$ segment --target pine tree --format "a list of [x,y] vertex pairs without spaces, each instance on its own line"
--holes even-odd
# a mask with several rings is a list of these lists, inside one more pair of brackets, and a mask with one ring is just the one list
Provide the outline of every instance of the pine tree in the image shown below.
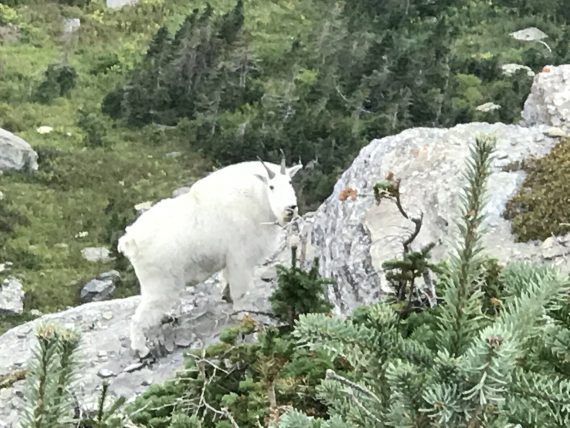
[[499,287],[493,287],[496,312],[486,311],[487,280],[497,284],[494,274],[485,273],[486,264],[480,243],[486,181],[489,175],[493,145],[490,140],[478,139],[472,149],[465,176],[467,183],[461,199],[460,242],[446,270],[439,278],[443,296],[439,305],[408,318],[402,318],[392,305],[383,302],[359,309],[347,320],[311,314],[301,316],[294,334],[311,349],[327,351],[331,357],[346,358],[351,368],[348,375],[340,375],[331,369],[319,389],[319,396],[329,407],[330,420],[316,420],[297,411],[279,419],[279,427],[353,427],[488,427],[525,426],[562,427],[570,424],[570,374],[567,363],[569,330],[568,317],[569,301],[570,279],[553,268],[512,262],[500,271]]

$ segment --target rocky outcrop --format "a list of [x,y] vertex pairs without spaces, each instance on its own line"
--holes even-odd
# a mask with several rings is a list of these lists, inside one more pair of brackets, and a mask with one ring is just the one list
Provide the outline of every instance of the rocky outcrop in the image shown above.
[[[551,258],[544,257],[540,243],[516,243],[510,231],[510,223],[501,216],[505,206],[525,177],[525,172],[516,169],[516,163],[532,156],[544,156],[559,140],[546,136],[549,126],[526,127],[514,125],[478,123],[472,123],[448,129],[416,128],[405,131],[400,134],[373,141],[362,150],[351,166],[339,179],[332,194],[316,213],[311,240],[315,252],[319,255],[322,274],[335,280],[336,284],[330,290],[330,296],[340,312],[346,312],[361,304],[373,301],[390,290],[383,274],[382,263],[401,254],[403,241],[413,231],[413,224],[402,217],[394,204],[387,201],[377,206],[372,196],[374,184],[391,172],[401,180],[402,203],[415,217],[420,211],[424,213],[423,226],[414,243],[417,248],[432,242],[437,243],[432,253],[436,259],[441,259],[447,252],[456,233],[454,222],[458,212],[460,190],[463,185],[462,174],[469,151],[469,146],[477,136],[494,136],[498,144],[489,184],[489,195],[484,243],[488,254],[502,261],[513,260],[550,261],[570,271],[568,264],[563,256]],[[339,194],[347,187],[352,187],[361,195],[354,200],[339,201]]]
[[26,141],[6,130],[0,128],[0,171],[13,170],[28,170],[32,171],[37,170],[38,166],[37,161],[37,154]]
[[531,92],[524,105],[522,116],[527,125],[546,124],[570,130],[570,65],[564,65],[556,67],[550,66],[545,67],[542,72],[535,76]]

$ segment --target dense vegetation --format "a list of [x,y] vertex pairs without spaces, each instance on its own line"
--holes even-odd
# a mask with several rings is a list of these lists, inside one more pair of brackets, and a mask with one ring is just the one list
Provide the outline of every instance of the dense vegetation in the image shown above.
[[[27,292],[25,320],[33,307],[47,312],[77,303],[80,286],[104,269],[119,268],[124,279],[115,296],[131,295],[137,286],[123,259],[104,264],[88,263],[79,254],[83,246],[112,246],[124,225],[135,217],[134,204],[168,196],[174,188],[188,184],[211,168],[258,155],[275,160],[281,147],[291,161],[313,162],[312,169],[298,175],[297,184],[303,209],[312,209],[328,195],[336,178],[366,141],[414,126],[446,126],[473,120],[516,121],[532,80],[524,71],[508,77],[500,68],[505,63],[523,63],[538,72],[544,64],[569,62],[568,10],[562,0],[513,2],[508,0],[400,1],[359,0],[350,2],[326,0],[277,1],[257,0],[213,0],[209,3],[177,0],[141,0],[137,6],[115,11],[105,9],[104,0],[10,0],[0,4],[0,25],[6,28],[0,48],[0,125],[28,140],[41,156],[38,174],[5,173],[0,179],[3,194],[2,210],[11,214],[2,220],[0,260],[15,263],[8,273],[21,277]],[[516,41],[508,34],[532,24],[547,33],[551,53],[543,44]],[[80,18],[82,27],[70,34],[62,33],[64,18]],[[502,106],[486,113],[475,108],[486,101]],[[40,126],[51,126],[54,131],[42,135],[35,130]],[[19,320],[0,320],[0,329]]]
[[553,235],[558,236],[570,233],[570,176],[570,139],[561,142],[547,155],[539,159],[530,159],[524,167],[528,173],[521,188],[507,205],[505,216],[512,221],[512,229],[514,234],[520,241],[537,240],[545,240]]

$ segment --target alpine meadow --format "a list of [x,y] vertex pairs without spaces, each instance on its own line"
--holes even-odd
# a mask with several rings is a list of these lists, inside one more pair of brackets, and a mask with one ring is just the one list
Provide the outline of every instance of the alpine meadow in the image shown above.
[[244,428],[569,427],[570,418],[570,8],[564,0],[33,0],[1,0],[0,13],[0,428]]

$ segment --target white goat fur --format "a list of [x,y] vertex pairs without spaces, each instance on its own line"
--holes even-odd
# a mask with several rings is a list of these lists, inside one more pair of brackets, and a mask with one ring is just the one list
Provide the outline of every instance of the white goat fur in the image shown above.
[[[152,327],[159,326],[163,317],[179,299],[181,293],[186,285],[196,285],[220,270],[229,284],[231,296],[234,301],[241,298],[253,284],[254,267],[275,250],[282,229],[273,223],[286,224],[291,218],[291,207],[296,215],[296,196],[289,179],[303,166],[299,165],[288,168],[284,174],[280,173],[281,165],[253,161],[231,165],[214,172],[194,183],[189,192],[176,197],[162,200],[141,215],[132,225],[127,227],[125,235],[118,241],[118,250],[126,256],[133,266],[141,287],[141,301],[131,321],[131,348],[143,355],[147,354],[145,331]],[[276,175],[271,179],[266,167]]]

